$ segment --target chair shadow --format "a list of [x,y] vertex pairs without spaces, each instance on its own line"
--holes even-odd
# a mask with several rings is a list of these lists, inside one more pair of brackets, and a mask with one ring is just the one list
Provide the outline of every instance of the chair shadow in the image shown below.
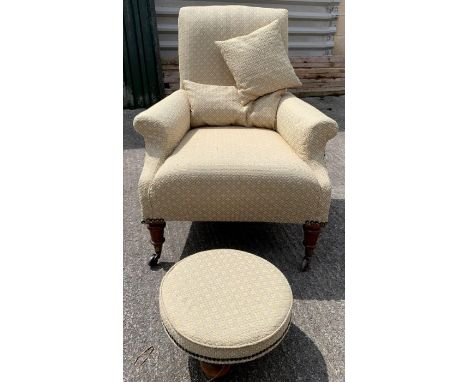
[[157,265],[155,266],[151,266],[150,269],[151,271],[155,271],[156,272],[162,269],[163,270],[166,272],[175,264],[175,262],[159,261]]
[[[241,364],[233,365],[229,373],[224,377],[217,380],[224,381],[302,381],[325,382],[329,380],[325,361],[322,354],[312,340],[296,326],[292,324],[287,335],[279,346],[269,353],[259,359],[249,362]],[[202,372],[199,365],[199,361],[190,357],[188,363],[190,378],[191,382],[206,382],[207,379]]]
[[344,239],[344,220],[345,200],[333,199],[331,205],[329,219],[329,224],[323,229],[318,241],[314,256],[311,261],[310,268],[306,273],[299,270],[304,251],[302,226],[294,224],[258,223],[206,222],[192,222],[182,254],[181,259],[200,251],[219,248],[230,248],[250,252],[264,258],[279,268],[285,275],[290,283],[295,299],[344,300],[345,281]]

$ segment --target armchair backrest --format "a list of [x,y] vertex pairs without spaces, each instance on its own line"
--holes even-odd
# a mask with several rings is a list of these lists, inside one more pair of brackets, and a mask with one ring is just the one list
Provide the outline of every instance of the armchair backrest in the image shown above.
[[226,6],[194,6],[181,8],[179,13],[178,30],[179,66],[180,81],[187,80],[205,84],[220,85],[235,85],[234,80],[215,42],[251,33],[255,30],[268,24],[277,19],[280,20],[281,30],[284,46],[288,48],[288,11],[284,9],[277,9],[231,5]]

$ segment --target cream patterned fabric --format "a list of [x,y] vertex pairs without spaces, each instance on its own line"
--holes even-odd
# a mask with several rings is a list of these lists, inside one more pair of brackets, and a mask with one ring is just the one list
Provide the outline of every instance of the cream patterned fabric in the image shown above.
[[216,41],[236,83],[241,101],[243,105],[258,98],[263,95],[281,89],[298,87],[302,84],[296,75],[292,66],[289,60],[288,53],[281,41],[280,23],[277,19],[275,21],[247,35],[237,37],[224,41]]
[[[276,130],[245,127],[203,127],[190,130],[190,103],[185,90],[179,90],[137,116],[134,122],[135,129],[144,136],[146,149],[145,161],[139,184],[139,192],[143,219],[157,219],[195,221],[248,221],[302,223],[307,220],[327,222],[331,193],[329,177],[323,159],[326,142],[336,134],[336,123],[313,107],[288,93],[281,98],[277,111]],[[215,42],[247,34],[278,19],[280,23],[283,42],[287,47],[287,10],[236,6],[182,7],[179,19],[179,57],[181,81],[188,80],[208,84],[233,86],[235,83]],[[259,126],[264,117],[257,107],[250,115],[252,125]]]
[[337,133],[337,123],[314,107],[290,93],[288,93],[281,99],[277,113],[277,131],[302,159],[311,165],[316,162],[323,163],[324,154],[327,141],[333,138]]
[[262,127],[274,129],[276,121],[276,114],[279,102],[284,92],[278,91],[259,98],[255,101],[243,106],[241,103],[236,87],[232,86],[223,86],[199,84],[191,81],[185,80],[183,85],[189,99],[191,107],[191,127],[210,126],[217,126],[236,125]]
[[276,125],[276,116],[278,107],[282,97],[286,93],[283,89],[269,94],[265,95],[246,105],[247,109],[247,126],[268,128],[275,129]]
[[140,178],[138,187],[143,217],[153,217],[155,200],[148,197],[149,188],[153,183],[156,173],[163,162],[168,157],[190,128],[190,105],[187,96],[183,90],[178,90],[143,112],[136,116],[133,123],[134,127],[145,139],[145,157],[144,166]]
[[286,278],[274,265],[259,257],[246,252],[229,249],[219,249],[200,252],[177,262],[166,274],[161,282],[159,297],[160,313],[167,334],[178,346],[196,358],[210,363],[229,364],[250,361],[263,355],[275,348],[286,334],[290,324],[293,298],[291,289]]
[[235,82],[227,66],[215,41],[226,40],[231,38],[248,34],[261,27],[265,26],[275,20],[279,19],[282,41],[284,46],[288,46],[288,10],[231,5],[229,6],[206,6],[186,7],[180,8],[178,34],[180,84],[182,89],[184,79],[203,84],[224,85],[235,85]]
[[148,190],[147,198],[154,201],[150,217],[157,217],[169,220],[215,221],[250,221],[296,223],[302,223],[306,220],[327,221],[331,194],[329,177],[324,166],[317,161],[307,165],[275,130],[239,127],[205,127],[190,130],[173,153],[158,170]]

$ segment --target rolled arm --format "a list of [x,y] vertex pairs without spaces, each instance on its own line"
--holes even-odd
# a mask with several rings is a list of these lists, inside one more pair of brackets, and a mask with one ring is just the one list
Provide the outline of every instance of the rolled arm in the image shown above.
[[277,112],[277,131],[301,158],[307,162],[316,161],[323,163],[324,154],[327,141],[334,137],[337,132],[337,123],[314,107],[290,93],[286,93],[281,100]]
[[148,154],[159,156],[168,156],[178,144],[182,138],[190,128],[190,105],[187,96],[183,90],[178,90],[162,100],[136,116],[133,123],[135,130],[145,138],[145,146]]
[[155,176],[157,171],[167,158],[180,142],[190,128],[190,105],[187,96],[183,90],[178,90],[156,104],[136,116],[133,123],[135,130],[143,136],[145,140],[145,160],[138,187],[143,219],[152,218],[161,218],[157,216],[153,216],[152,200],[149,196],[149,189]]

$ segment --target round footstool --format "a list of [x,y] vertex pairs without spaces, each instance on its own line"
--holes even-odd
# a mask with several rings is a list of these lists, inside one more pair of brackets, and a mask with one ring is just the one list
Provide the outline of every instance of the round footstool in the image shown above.
[[259,257],[246,252],[229,249],[216,249],[197,253],[178,262],[170,269],[161,281],[159,300],[161,316],[166,332],[175,344],[193,357],[201,361],[203,371],[211,377],[224,375],[229,369],[228,365],[250,361],[264,355],[275,348],[281,341],[289,329],[293,299],[291,289],[286,278],[274,265]]

